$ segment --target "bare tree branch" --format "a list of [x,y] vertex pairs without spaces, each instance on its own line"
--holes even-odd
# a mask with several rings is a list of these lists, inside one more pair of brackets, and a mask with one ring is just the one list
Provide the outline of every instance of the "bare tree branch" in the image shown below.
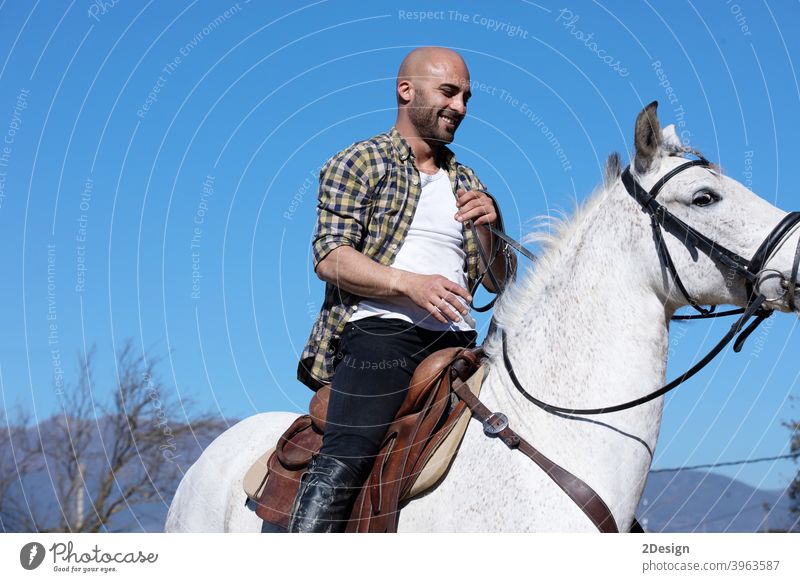
[[[65,386],[61,413],[39,425],[42,437],[31,427],[23,414],[15,425],[6,424],[0,439],[0,453],[11,445],[17,456],[0,454],[0,524],[5,531],[94,532],[120,529],[112,521],[121,511],[171,497],[182,473],[178,461],[182,448],[192,444],[195,433],[216,434],[225,428],[224,423],[210,415],[193,413],[193,404],[184,398],[179,401],[157,376],[158,359],[136,353],[131,343],[126,342],[116,357],[116,380],[113,390],[100,390],[94,378],[95,348],[79,358],[79,374],[76,384]],[[38,486],[36,505],[29,510],[19,501],[36,480],[46,481],[52,492]]]

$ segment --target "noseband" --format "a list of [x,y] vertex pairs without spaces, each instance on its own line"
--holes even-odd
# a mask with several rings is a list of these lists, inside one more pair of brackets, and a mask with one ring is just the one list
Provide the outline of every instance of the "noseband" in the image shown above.
[[[738,314],[742,314],[728,332],[701,360],[679,377],[657,390],[641,398],[613,406],[591,409],[571,409],[551,405],[537,399],[526,391],[517,378],[508,355],[506,335],[502,330],[502,347],[505,366],[513,383],[524,397],[546,411],[559,414],[590,415],[615,412],[641,405],[667,393],[689,379],[704,367],[739,333],[733,349],[738,352],[746,339],[773,311],[761,308],[767,297],[761,293],[759,287],[768,272],[781,277],[784,292],[790,294],[787,300],[790,308],[794,309],[794,294],[800,258],[800,240],[795,255],[791,278],[788,282],[782,274],[765,268],[768,261],[800,221],[800,212],[789,212],[767,236],[749,261],[712,240],[679,219],[656,201],[657,194],[669,180],[686,169],[697,166],[708,168],[710,163],[701,157],[680,165],[664,174],[648,192],[634,178],[628,166],[621,175],[621,180],[627,191],[650,217],[653,234],[661,262],[666,267],[679,290],[689,304],[700,313],[694,316],[677,316],[673,319],[699,319]],[[683,284],[671,257],[663,236],[664,229],[674,235],[689,249],[695,248],[745,281],[747,304],[745,308],[713,313],[714,308],[704,309],[691,297]],[[746,323],[754,315],[754,321],[743,330]]]

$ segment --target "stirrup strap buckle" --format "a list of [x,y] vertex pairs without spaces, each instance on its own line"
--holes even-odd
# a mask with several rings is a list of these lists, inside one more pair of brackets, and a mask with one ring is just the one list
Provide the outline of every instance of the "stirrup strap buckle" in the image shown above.
[[483,421],[483,428],[484,432],[487,436],[494,437],[507,428],[509,423],[506,415],[500,412],[494,412]]

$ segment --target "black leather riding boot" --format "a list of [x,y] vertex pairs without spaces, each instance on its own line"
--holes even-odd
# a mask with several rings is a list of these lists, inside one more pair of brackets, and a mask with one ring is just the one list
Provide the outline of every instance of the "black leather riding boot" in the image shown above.
[[362,479],[361,475],[343,463],[332,457],[320,455],[312,460],[302,478],[300,486],[292,508],[292,515],[289,526],[289,533],[335,533],[344,531],[354,502],[359,493]]

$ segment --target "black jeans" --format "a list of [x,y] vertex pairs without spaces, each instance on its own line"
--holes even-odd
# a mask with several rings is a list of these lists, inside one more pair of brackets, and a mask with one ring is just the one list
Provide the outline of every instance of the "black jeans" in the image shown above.
[[475,331],[431,331],[397,319],[370,317],[346,325],[339,342],[323,441],[320,453],[333,457],[365,475],[373,463],[387,429],[404,400],[413,372],[422,360],[433,352],[443,348],[473,346],[477,335]]

